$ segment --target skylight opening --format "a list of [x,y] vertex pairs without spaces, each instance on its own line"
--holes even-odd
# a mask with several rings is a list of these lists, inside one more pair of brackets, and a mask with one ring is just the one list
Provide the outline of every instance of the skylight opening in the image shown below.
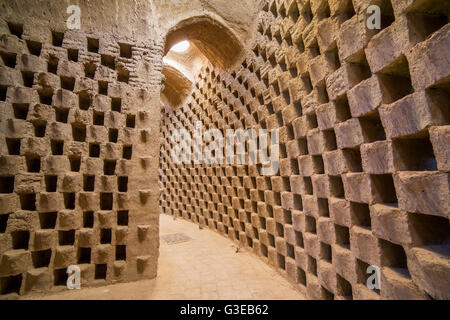
[[186,40],[179,42],[173,46],[169,49],[177,53],[182,53],[188,50],[189,49],[190,45],[189,41]]

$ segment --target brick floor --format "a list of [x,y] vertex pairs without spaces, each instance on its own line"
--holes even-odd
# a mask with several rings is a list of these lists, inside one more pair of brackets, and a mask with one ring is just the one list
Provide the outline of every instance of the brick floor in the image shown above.
[[[160,236],[177,233],[182,233],[188,236],[191,240],[170,245],[161,239],[160,246],[160,254],[157,279],[118,284],[95,288],[88,288],[44,296],[44,299],[304,299],[303,295],[299,292],[285,279],[273,269],[255,256],[243,249],[236,253],[232,241],[206,229],[200,230],[197,225],[179,219],[175,220],[167,215],[161,215]],[[39,297],[24,297],[28,299],[35,299]]]

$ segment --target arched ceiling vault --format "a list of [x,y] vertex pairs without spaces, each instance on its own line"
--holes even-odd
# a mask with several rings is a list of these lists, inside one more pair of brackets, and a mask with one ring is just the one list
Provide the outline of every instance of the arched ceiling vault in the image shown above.
[[[202,67],[209,63],[219,69],[229,71],[239,64],[246,50],[246,45],[251,45],[256,23],[254,18],[262,5],[263,0],[249,0],[241,2],[234,6],[230,6],[222,0],[153,0],[151,4],[160,9],[154,12],[171,12],[171,18],[163,16],[155,16],[161,25],[165,25],[163,33],[165,38],[164,61],[165,88],[162,94],[163,102],[176,107],[182,103],[192,88],[192,82]],[[170,49],[176,44],[184,40],[190,41],[190,48],[186,51],[180,53]]]
[[236,60],[240,58],[243,49],[242,45],[232,31],[222,24],[208,16],[197,16],[183,20],[167,32],[165,47],[165,54],[167,54],[172,46],[183,40],[188,40],[197,47],[200,52],[214,65],[218,67],[226,70],[232,67]]
[[190,93],[192,86],[191,81],[187,78],[177,69],[169,65],[165,65],[163,69],[163,73],[165,77],[164,88],[162,94],[163,96],[171,106],[176,107],[182,104],[182,103]]

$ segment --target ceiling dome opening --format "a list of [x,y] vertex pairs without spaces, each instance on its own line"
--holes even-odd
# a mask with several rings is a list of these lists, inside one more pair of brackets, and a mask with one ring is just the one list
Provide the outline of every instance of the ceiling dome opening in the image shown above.
[[166,36],[163,61],[164,87],[162,92],[163,101],[174,107],[180,106],[187,97],[192,87],[193,76],[204,66],[209,63],[223,70],[229,69],[238,61],[243,49],[242,45],[230,29],[224,25],[210,17],[206,16],[195,16],[179,22],[169,30]]
[[177,53],[182,49],[187,50],[194,47],[215,66],[223,70],[231,69],[234,64],[239,60],[243,49],[242,45],[238,39],[229,28],[218,21],[208,16],[195,16],[181,21],[169,30],[166,36],[164,53],[165,55],[170,51]]
[[190,45],[189,41],[185,40],[184,40],[177,43],[171,47],[170,51],[173,51],[177,53],[181,53],[185,52],[189,49]]

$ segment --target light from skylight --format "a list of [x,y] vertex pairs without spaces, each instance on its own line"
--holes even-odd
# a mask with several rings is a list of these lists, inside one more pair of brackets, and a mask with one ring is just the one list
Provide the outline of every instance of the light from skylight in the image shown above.
[[175,52],[180,53],[187,51],[190,46],[190,43],[186,40],[179,42],[170,48]]

